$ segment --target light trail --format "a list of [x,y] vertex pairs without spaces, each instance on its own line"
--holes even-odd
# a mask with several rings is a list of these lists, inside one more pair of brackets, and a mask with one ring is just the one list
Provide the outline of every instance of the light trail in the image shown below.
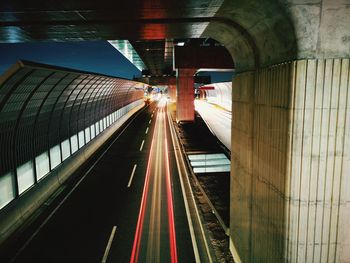
[[164,139],[165,143],[166,167],[166,174],[167,192],[168,212],[169,228],[170,238],[171,258],[171,262],[173,263],[177,263],[177,250],[176,243],[175,224],[174,215],[173,202],[173,198],[171,184],[170,169],[169,158],[168,141],[166,129],[166,121],[165,123],[166,116],[163,109],[162,115],[163,113],[163,118],[165,130],[165,137]]
[[152,157],[154,142],[155,132],[153,135],[151,146],[150,153],[147,166],[145,181],[141,202],[139,214],[137,224],[134,240],[132,252],[130,262],[135,263],[133,262],[138,262],[138,260],[140,245],[144,216],[145,212],[146,202],[148,191],[149,182],[150,174],[150,168]]
[[[178,263],[175,228],[173,198],[169,154],[166,120],[166,100],[160,100],[158,104],[159,112],[156,119],[152,138],[151,147],[147,168],[139,213],[133,245],[130,261],[132,263],[139,262],[157,262],[170,261],[173,263]],[[169,233],[161,232],[165,231]]]

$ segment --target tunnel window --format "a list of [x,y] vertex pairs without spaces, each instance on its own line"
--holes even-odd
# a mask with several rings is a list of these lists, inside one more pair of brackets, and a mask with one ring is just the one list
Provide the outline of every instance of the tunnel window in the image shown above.
[[85,144],[84,131],[80,131],[78,134],[79,146],[79,148],[82,148]]
[[100,120],[99,124],[100,130],[101,133],[104,129],[103,124],[103,120],[104,119]]
[[74,136],[71,136],[70,140],[71,146],[71,150],[72,154],[76,152],[78,149],[78,136],[76,135],[72,135]]
[[61,162],[61,154],[60,147],[58,144],[50,149],[50,156],[51,170],[58,166]]
[[109,127],[110,125],[110,116],[107,116],[106,119],[106,127]]
[[69,139],[67,139],[61,143],[62,153],[62,159],[63,161],[69,157],[70,155],[70,144]]
[[103,130],[105,130],[107,126],[107,117],[104,117],[103,120]]
[[44,152],[35,158],[36,172],[37,180],[41,179],[43,177],[47,174],[48,174],[50,170],[49,163],[49,157],[47,152]]
[[91,139],[92,140],[95,136],[95,126],[93,123],[90,127],[90,133],[91,137],[90,135]]
[[14,188],[13,175],[12,173],[8,173],[3,176],[0,177],[0,209],[7,205],[10,201],[14,199],[15,195]]
[[89,142],[91,138],[90,137],[90,127],[89,127],[85,129],[85,135],[86,143],[88,143]]
[[99,130],[100,124],[99,126],[99,121],[95,123],[96,131],[96,137],[100,132],[100,128]]
[[31,186],[34,184],[34,177],[33,162],[31,161],[28,162],[22,165],[17,168],[17,172],[18,186],[19,194],[23,193],[26,190]]

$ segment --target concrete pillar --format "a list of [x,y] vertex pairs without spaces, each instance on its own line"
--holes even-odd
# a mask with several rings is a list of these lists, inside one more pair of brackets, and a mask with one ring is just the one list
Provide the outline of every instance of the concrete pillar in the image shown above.
[[320,59],[318,60],[299,60],[274,66],[254,72],[241,73],[233,80],[232,133],[231,159],[232,163],[231,174],[230,251],[243,262],[350,262],[350,97],[350,74],[349,59]]
[[168,96],[169,96],[171,101],[174,102],[176,101],[176,85],[169,84],[168,87]]
[[176,117],[177,121],[194,121],[194,80],[193,76],[196,70],[197,69],[184,69],[180,68],[182,69],[177,69],[177,94],[176,113]]

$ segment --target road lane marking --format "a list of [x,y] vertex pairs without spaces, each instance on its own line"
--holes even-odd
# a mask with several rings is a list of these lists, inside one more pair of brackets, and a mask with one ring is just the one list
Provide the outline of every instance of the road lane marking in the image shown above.
[[109,253],[114,237],[116,230],[116,226],[113,226],[110,236],[108,241],[107,246],[105,250],[104,255],[102,259],[101,263],[105,263],[107,260],[107,256],[108,258]]
[[147,134],[149,129],[149,128],[148,126],[145,132],[145,134]]
[[136,169],[137,165],[138,164],[134,164],[134,166],[129,180],[127,188],[128,186],[128,189],[131,185]]
[[144,144],[144,140],[143,140],[140,147],[139,151],[142,151]]

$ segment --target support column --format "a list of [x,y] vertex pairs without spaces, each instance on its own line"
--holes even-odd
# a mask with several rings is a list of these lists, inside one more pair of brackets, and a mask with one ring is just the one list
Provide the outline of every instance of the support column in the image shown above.
[[174,102],[176,101],[176,85],[169,84],[168,87],[168,96],[169,96],[171,101]]
[[349,59],[320,59],[318,60],[300,60],[273,66],[253,73],[240,73],[233,81],[232,90],[233,98],[232,123],[230,225],[230,248],[232,253],[243,262],[350,262],[350,125],[350,72]]
[[193,76],[196,70],[197,69],[186,69],[180,68],[182,69],[177,69],[177,94],[176,113],[176,117],[177,121],[194,121],[194,78]]

